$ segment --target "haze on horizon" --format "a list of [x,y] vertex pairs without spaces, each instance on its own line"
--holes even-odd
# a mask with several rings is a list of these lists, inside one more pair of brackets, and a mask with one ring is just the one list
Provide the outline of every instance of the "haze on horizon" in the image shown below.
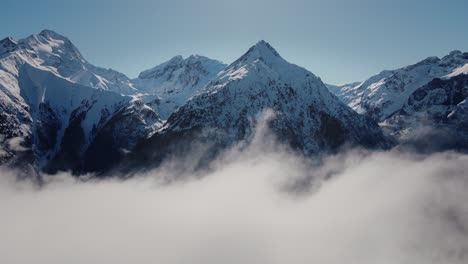
[[303,0],[281,1],[254,0],[222,1],[211,0],[191,1],[186,0],[162,1],[87,0],[75,2],[53,0],[37,1],[23,1],[7,0],[2,3],[0,38],[10,36],[19,39],[47,28],[67,36],[91,63],[121,71],[131,77],[136,77],[140,72],[163,62],[176,55],[199,54],[228,63],[232,62],[260,39],[264,39],[273,45],[284,58],[313,72],[329,83],[340,84],[363,80],[385,69],[393,69],[414,63],[429,56],[443,56],[452,50],[468,51],[468,37],[466,33],[468,2],[461,0],[440,1],[436,0],[394,1],[384,0],[380,1],[362,0],[355,1],[335,0],[321,0],[307,1]]

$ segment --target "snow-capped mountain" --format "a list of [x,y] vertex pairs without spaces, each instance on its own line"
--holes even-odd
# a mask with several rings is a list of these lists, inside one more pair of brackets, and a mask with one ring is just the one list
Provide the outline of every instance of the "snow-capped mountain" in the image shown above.
[[95,171],[106,171],[123,160],[132,162],[135,158],[144,166],[157,165],[162,158],[177,154],[189,154],[197,143],[202,142],[201,162],[211,160],[216,153],[239,142],[249,142],[262,113],[274,113],[266,125],[280,141],[307,155],[332,152],[346,144],[374,148],[384,148],[392,145],[394,141],[386,137],[376,122],[403,142],[409,142],[420,128],[430,127],[445,133],[442,138],[450,138],[449,149],[468,149],[468,106],[467,102],[468,76],[468,53],[455,51],[442,58],[430,57],[416,64],[392,71],[384,71],[364,82],[337,86],[325,84],[314,74],[283,59],[273,47],[264,41],[260,41],[229,66],[202,56],[193,55],[185,59],[179,56],[140,74],[138,78],[131,80],[123,74],[113,70],[96,67],[85,60],[77,48],[66,38],[50,30],[17,41],[9,37],[0,41],[0,163],[35,165],[38,169],[52,173],[63,170],[70,170],[76,173]]
[[468,71],[468,53],[463,53],[459,51],[454,51],[441,59],[434,57],[430,57],[418,63],[402,68],[394,70],[386,70],[353,87],[344,87],[334,92],[341,100],[359,113],[368,115],[378,121],[383,121],[401,109],[412,93],[417,89],[427,84],[435,78],[449,78]]
[[[15,157],[22,150],[33,152],[34,162],[39,168],[53,172],[57,170],[78,170],[83,169],[85,152],[89,151],[89,147],[97,144],[98,135],[112,122],[122,125],[132,121],[133,133],[118,136],[123,130],[116,131],[111,139],[112,145],[107,150],[109,154],[132,148],[137,141],[151,133],[161,125],[158,115],[150,108],[132,97],[122,95],[123,92],[133,93],[134,89],[128,78],[117,72],[93,66],[86,61],[68,39],[52,31],[45,30],[40,33],[18,41],[8,38],[0,41],[0,134],[3,140],[1,155],[5,161]],[[115,121],[116,116],[121,117]]]
[[362,83],[360,82],[354,82],[349,84],[339,85],[325,84],[331,93],[336,95],[343,103],[347,104],[354,99],[355,99],[355,96],[349,95],[348,92],[358,85]]
[[63,36],[50,30],[43,30],[38,35],[34,34],[26,38],[17,41],[10,38],[2,40],[0,51],[1,55],[13,52],[24,61],[31,65],[51,71],[60,76],[67,79],[72,82],[95,88],[98,88],[124,94],[134,94],[136,90],[132,85],[129,78],[123,74],[111,69],[106,69],[94,66],[85,60],[79,51],[70,40]]
[[310,72],[283,59],[274,48],[264,41],[260,41],[218,75],[202,92],[192,98],[169,117],[164,127],[149,139],[143,142],[135,155],[141,160],[159,159],[161,152],[154,149],[164,150],[164,154],[178,148],[187,149],[195,137],[215,145],[206,154],[211,155],[217,149],[234,144],[252,135],[252,124],[261,112],[268,108],[275,112],[275,118],[268,124],[280,140],[307,154],[332,151],[347,143],[368,147],[384,147],[389,145],[378,125],[369,118],[357,114],[331,94],[319,78]]
[[138,78],[131,81],[140,92],[146,94],[140,97],[156,110],[163,119],[167,119],[177,108],[185,103],[188,99],[196,94],[201,90],[212,80],[216,77],[218,73],[224,69],[226,65],[218,61],[210,59],[206,57],[197,55],[192,55],[185,59],[181,56],[176,56],[168,61],[148,70],[141,72]]
[[386,120],[382,125],[396,135],[403,141],[425,141],[424,144],[418,144],[418,147],[433,150],[440,149],[453,149],[464,150],[468,149],[468,73],[458,70],[456,74],[452,74],[447,78],[440,79],[436,78],[412,93],[404,105],[403,108]]

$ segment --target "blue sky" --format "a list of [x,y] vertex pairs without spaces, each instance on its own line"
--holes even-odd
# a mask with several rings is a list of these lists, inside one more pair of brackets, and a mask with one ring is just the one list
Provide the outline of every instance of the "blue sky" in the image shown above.
[[136,77],[140,71],[151,67],[179,54],[186,56],[194,53],[203,55],[229,63],[236,59],[260,39],[268,41],[284,58],[313,72],[329,83],[343,83],[362,80],[385,69],[392,69],[416,62],[428,56],[442,56],[454,49],[468,51],[468,0],[291,0],[287,1],[269,0],[171,0],[165,1],[135,0],[131,1],[117,0],[83,0],[79,1],[53,0],[1,0],[0,38],[8,36],[20,38],[39,32],[45,28],[54,30],[70,38],[88,60],[98,66],[109,67],[123,72],[132,77]]

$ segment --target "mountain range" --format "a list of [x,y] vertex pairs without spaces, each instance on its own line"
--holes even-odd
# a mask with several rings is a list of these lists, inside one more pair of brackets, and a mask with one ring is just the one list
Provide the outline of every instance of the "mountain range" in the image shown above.
[[360,114],[368,116],[375,120],[391,135],[396,137],[400,143],[418,141],[417,147],[433,150],[454,149],[465,151],[468,147],[468,104],[467,100],[468,88],[467,82],[468,74],[468,53],[456,50],[441,58],[435,57],[429,57],[415,64],[393,70],[385,70],[371,77],[363,82],[338,86],[328,85],[329,89],[343,102]]
[[[412,141],[422,128],[432,128],[449,133],[451,140],[443,148],[468,150],[467,100],[468,78],[468,53],[455,51],[442,58],[430,57],[418,63],[400,69],[383,71],[363,82],[339,86],[324,84],[321,79],[305,69],[288,62],[267,42],[261,40],[230,65],[197,54],[188,57],[176,56],[164,63],[142,72],[134,80],[115,70],[94,66],[87,61],[69,39],[48,29],[20,40],[15,40],[9,37],[0,41],[0,162],[12,166],[21,167],[28,171],[43,171],[49,173],[71,171],[78,175],[90,172],[105,172],[122,164],[152,168],[168,156],[188,155],[195,142],[201,142],[205,147],[198,160],[208,162],[220,152],[241,142],[252,140],[255,125],[264,113],[272,113],[266,124],[280,142],[305,155],[317,155],[333,153],[346,146],[383,149]],[[447,134],[437,134],[439,138],[447,138]]]

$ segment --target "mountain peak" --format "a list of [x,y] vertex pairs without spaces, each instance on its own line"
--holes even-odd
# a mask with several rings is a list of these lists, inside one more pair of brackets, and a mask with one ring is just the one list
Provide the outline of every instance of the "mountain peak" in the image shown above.
[[42,36],[48,39],[64,40],[68,40],[69,41],[66,37],[52,30],[47,29],[43,29],[38,35]]
[[268,49],[272,51],[272,52],[276,52],[276,51],[269,43],[264,40],[259,40],[255,45],[255,47],[264,49]]
[[274,65],[280,65],[286,63],[288,64],[270,44],[263,40],[259,40],[254,46],[250,47],[248,51],[237,60],[231,64],[228,68],[236,68],[241,67],[244,65],[253,63],[257,61],[261,61],[262,62],[269,67],[271,67]]
[[58,50],[63,49],[58,53],[62,54],[66,51],[73,57],[74,57],[82,62],[86,62],[78,49],[68,38],[52,30],[44,29],[38,34],[34,34],[27,37],[18,41],[22,48],[27,48],[31,50],[38,50],[43,49],[44,45],[51,47],[49,49],[53,52],[58,52]]
[[0,44],[4,45],[5,44],[17,44],[17,41],[15,40],[11,37],[7,37],[5,38],[1,40],[0,39]]
[[17,41],[10,37],[3,38],[5,39],[0,40],[0,54],[6,52],[14,51],[17,46]]
[[199,61],[204,61],[213,60],[198,54],[191,54],[191,55],[185,58],[182,55],[178,55],[173,57],[168,61],[165,63],[172,64],[180,64],[178,63],[188,64],[193,63]]
[[404,67],[409,70],[410,70],[416,67],[423,65],[427,65],[436,64],[440,62],[440,58],[439,58],[435,56],[430,56],[432,57],[428,57],[415,64]]
[[1,40],[0,41],[0,47],[8,48],[9,47],[17,45],[17,41],[10,37],[7,37]]
[[447,55],[442,58],[442,60],[450,60],[462,58],[466,57],[463,55],[466,54],[459,50],[454,50],[452,51]]
[[212,60],[204,56],[197,54],[192,54],[184,60],[186,60],[186,61],[190,62],[203,61],[208,60]]
[[138,77],[140,79],[157,79],[166,74],[169,74],[166,81],[172,78],[172,73],[183,68],[186,74],[190,68],[201,73],[211,72],[216,74],[220,71],[224,69],[226,65],[219,61],[211,59],[207,57],[197,54],[193,54],[188,57],[184,59],[183,56],[179,55],[173,57],[169,60],[150,69],[141,72]]
[[58,34],[54,31],[49,29],[44,29],[38,34],[43,35],[54,34]]
[[205,57],[198,54],[192,54],[186,59],[193,59],[191,60],[196,59],[203,58]]
[[454,55],[459,55],[463,53],[459,50],[454,50],[452,51],[448,54],[453,56]]
[[183,56],[181,55],[177,55],[173,57],[167,62],[176,62],[181,61],[183,60]]
[[271,76],[274,78],[278,78],[285,83],[298,87],[303,86],[305,82],[312,82],[317,83],[318,86],[324,86],[321,80],[311,72],[297,65],[290,63],[280,56],[278,52],[268,43],[264,40],[260,40],[238,59],[228,66],[218,77],[217,81],[224,80],[237,80],[242,79],[251,74],[258,77],[263,78],[266,76]]
[[249,54],[257,58],[257,59],[261,58],[276,57],[280,57],[279,53],[267,42],[264,40],[259,40],[255,45],[250,48],[246,54]]

